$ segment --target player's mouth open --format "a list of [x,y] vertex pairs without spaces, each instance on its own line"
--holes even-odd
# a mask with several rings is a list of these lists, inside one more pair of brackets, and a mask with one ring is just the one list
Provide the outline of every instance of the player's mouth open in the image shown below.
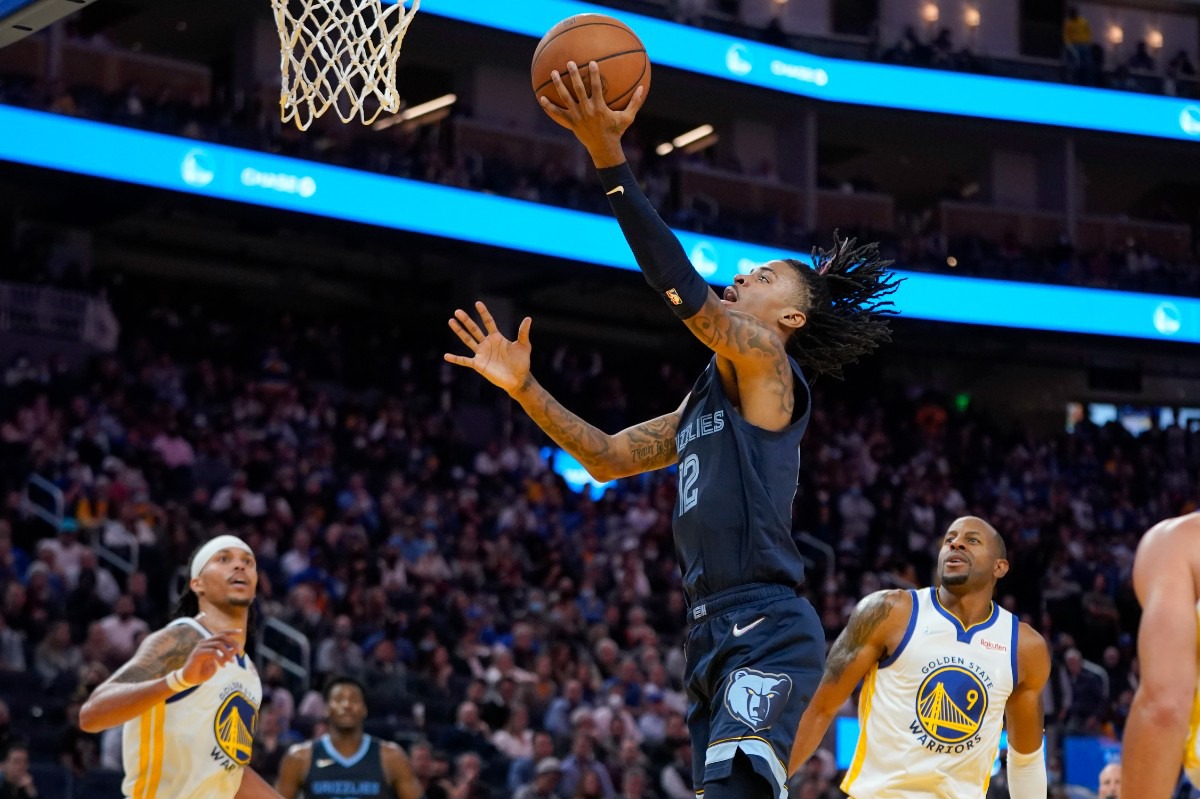
[[957,555],[952,555],[947,558],[946,562],[947,564],[960,563],[965,565],[969,563],[969,562],[965,557]]
[[724,289],[723,298],[726,302],[737,303],[737,294],[736,290],[732,285]]

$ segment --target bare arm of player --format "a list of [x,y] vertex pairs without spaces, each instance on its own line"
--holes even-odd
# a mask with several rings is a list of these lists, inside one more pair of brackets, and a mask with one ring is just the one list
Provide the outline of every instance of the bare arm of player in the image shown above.
[[412,771],[407,757],[403,750],[396,744],[391,742],[382,742],[382,760],[386,775],[397,799],[421,799],[423,792],[422,787]]
[[280,799],[280,794],[273,789],[260,775],[248,766],[243,771],[243,777],[238,791],[233,799]]
[[564,407],[534,379],[530,371],[530,318],[524,318],[515,341],[509,340],[498,331],[494,319],[483,302],[476,302],[476,309],[483,323],[482,329],[464,310],[457,310],[448,325],[472,353],[472,357],[450,354],[444,356],[448,362],[474,370],[515,399],[541,429],[582,464],[595,479],[602,482],[665,467],[676,462],[676,432],[684,404],[672,412],[611,435],[591,425]]
[[191,685],[203,683],[212,677],[218,668],[233,658],[239,650],[237,640],[240,630],[224,631],[206,639],[194,628],[177,624],[147,636],[131,660],[95,689],[80,710],[80,728],[87,732],[99,732],[134,719],[175,694],[165,679],[168,674],[182,668],[182,680]]
[[1018,682],[1008,700],[1005,711],[1010,746],[1021,754],[1033,753],[1042,747],[1044,734],[1044,710],[1042,696],[1044,687],[1049,677],[1051,666],[1049,651],[1043,637],[1027,624],[1022,623],[1019,629],[1017,675]]
[[1143,611],[1138,633],[1138,653],[1141,669],[1141,682],[1134,697],[1125,732],[1122,759],[1122,794],[1140,799],[1165,799],[1173,795],[1181,768],[1197,682],[1195,653],[1197,648],[1197,598],[1189,539],[1198,532],[1196,524],[1174,520],[1157,525],[1140,541],[1134,567],[1134,587]]
[[910,592],[902,590],[884,590],[873,593],[861,600],[849,619],[846,627],[836,640],[828,656],[823,678],[802,716],[789,760],[789,775],[795,775],[818,748],[838,710],[874,665],[896,648],[902,639],[913,609]]
[[1048,649],[1043,638],[1027,624],[1019,624],[1016,684],[1006,704],[1006,724],[1009,736],[1007,764],[1009,794],[1014,799],[1045,799],[1047,791],[1047,775],[1043,747],[1044,723],[1043,690],[1050,673],[1050,658]]
[[311,741],[292,745],[281,762],[275,788],[278,793],[286,799],[296,799],[311,767],[312,747]]

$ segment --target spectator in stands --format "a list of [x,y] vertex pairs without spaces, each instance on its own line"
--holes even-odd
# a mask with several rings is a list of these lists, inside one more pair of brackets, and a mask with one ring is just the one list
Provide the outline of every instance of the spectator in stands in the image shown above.
[[1100,772],[1099,777],[1098,799],[1121,799],[1121,765],[1119,761],[1106,764]]
[[0,799],[35,799],[39,795],[32,775],[29,770],[29,754],[27,746],[20,742],[9,742],[3,759],[0,763]]
[[1091,28],[1086,18],[1082,16],[1076,6],[1070,6],[1063,24],[1063,36],[1066,62],[1076,83],[1093,84],[1095,67],[1093,51],[1093,38]]
[[127,593],[118,598],[114,606],[113,613],[100,620],[99,628],[107,640],[109,649],[105,656],[106,661],[115,662],[124,662],[132,657],[142,637],[148,634],[150,629],[146,621],[134,616],[135,604],[133,598]]
[[453,782],[453,786],[450,792],[452,799],[500,799],[493,792],[487,782],[482,779],[483,760],[478,753],[469,751],[461,754],[455,760],[456,770]]
[[1180,49],[1172,59],[1168,62],[1167,69],[1168,75],[1177,78],[1187,79],[1196,77],[1197,72],[1195,67],[1192,63],[1188,52],[1184,49]]
[[575,678],[566,682],[562,695],[552,701],[546,713],[544,724],[545,728],[555,735],[561,737],[570,736],[571,728],[571,716],[577,709],[587,706],[584,701],[584,687],[582,682]]
[[659,784],[667,799],[694,799],[695,794],[693,786],[692,767],[692,750],[690,737],[677,737],[669,741],[672,756],[670,760],[661,770]]
[[533,779],[515,792],[515,799],[561,799],[561,795],[558,790],[562,777],[562,766],[559,760],[553,757],[545,757],[538,761],[534,773]]
[[1060,676],[1066,683],[1068,700],[1063,712],[1068,731],[1081,734],[1098,734],[1105,719],[1106,711],[1105,691],[1102,679],[1086,666],[1079,650],[1072,647],[1063,654],[1065,669]]
[[353,641],[353,622],[348,615],[337,616],[333,629],[333,636],[323,641],[318,648],[315,663],[316,673],[323,675],[345,675],[360,681],[364,678],[365,661],[361,647]]
[[26,670],[25,646],[26,646],[25,635],[19,630],[15,630],[9,627],[3,615],[0,613],[0,672],[22,672]]
[[528,728],[528,709],[523,705],[517,704],[510,707],[507,721],[502,728],[497,730],[493,735],[491,740],[494,747],[509,760],[513,760],[533,756],[533,731]]
[[1131,70],[1147,72],[1153,72],[1157,68],[1153,57],[1150,53],[1144,39],[1137,42],[1134,54],[1129,58],[1128,65]]
[[440,741],[440,746],[452,755],[468,751],[490,758],[494,753],[494,748],[490,742],[491,731],[480,718],[478,705],[471,701],[464,701],[459,705],[455,715],[455,725],[444,732]]
[[418,741],[409,749],[410,764],[414,776],[422,786],[424,799],[448,799],[451,795],[451,787],[446,779],[444,762],[435,757],[433,749],[428,741]]
[[549,757],[554,757],[554,736],[544,730],[539,730],[533,733],[533,752],[527,757],[516,758],[509,767],[507,782],[509,793],[515,793],[522,787],[531,783],[536,775],[537,764]]
[[[55,693],[68,694],[74,690],[83,661],[81,651],[71,642],[71,629],[68,622],[60,619],[52,623],[45,637],[36,647],[34,659],[34,668],[48,689]],[[0,616],[0,627],[3,627],[3,618]]]
[[[601,793],[604,799],[613,799],[615,793],[608,771],[595,757],[595,741],[592,733],[581,731],[575,734],[572,741],[571,752],[562,762],[562,775],[561,792],[564,796],[573,797],[585,774],[593,774],[599,783]],[[692,767],[689,761],[688,768]]]

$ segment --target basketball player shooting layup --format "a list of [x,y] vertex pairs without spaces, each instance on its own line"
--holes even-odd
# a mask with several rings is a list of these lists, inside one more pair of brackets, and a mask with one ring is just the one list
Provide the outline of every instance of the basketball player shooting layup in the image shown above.
[[256,559],[249,547],[238,537],[227,535],[214,538],[199,549],[190,562],[190,596],[184,599],[197,613],[177,619],[146,638],[133,658],[94,691],[80,711],[80,727],[94,733],[123,723],[124,796],[132,799],[279,799],[279,795],[248,766],[262,691],[257,671],[244,651],[250,610],[257,587]]
[[940,799],[984,799],[999,744],[1003,715],[1007,717],[1009,795],[1014,799],[1046,799],[1047,780],[1043,751],[1043,709],[1041,695],[1050,670],[1049,652],[1041,635],[992,602],[995,585],[1009,570],[1003,538],[986,521],[968,516],[952,522],[940,548],[937,588],[879,591],[862,600],[830,652],[823,679],[800,723],[788,767],[794,775],[816,750],[838,710],[865,677],[859,701],[860,736],[857,750],[840,789],[854,799],[890,799],[919,796]]
[[1143,611],[1137,637],[1141,681],[1136,692],[1125,730],[1122,757],[1122,795],[1139,799],[1167,799],[1176,794],[1181,765],[1193,785],[1200,785],[1200,633],[1200,514],[1194,513],[1163,521],[1151,529],[1140,542],[1133,571],[1134,587]]
[[[604,433],[563,408],[530,374],[530,318],[522,321],[515,342],[504,338],[484,304],[475,304],[483,325],[458,309],[449,325],[474,356],[446,355],[448,362],[472,368],[511,395],[546,433],[603,481],[679,464],[679,490],[672,526],[689,605],[687,686],[695,789],[709,799],[785,797],[785,764],[797,722],[820,677],[824,651],[823,631],[813,608],[796,592],[803,579],[803,565],[791,535],[791,511],[799,468],[798,446],[810,417],[810,394],[800,363],[815,372],[838,375],[842,367],[888,339],[887,323],[875,313],[896,284],[873,246],[856,249],[852,242],[839,242],[833,251],[820,253],[815,269],[798,261],[773,261],[738,277],[720,299],[691,265],[678,242],[650,205],[625,162],[620,140],[642,103],[641,89],[625,111],[611,111],[599,96],[589,100],[573,63],[570,76],[583,103],[575,103],[556,72],[553,76],[565,106],[544,105],[550,114],[575,133],[592,157],[624,233],[646,277],[696,337],[714,352],[715,356],[676,411],[612,435]],[[600,85],[597,66],[592,63],[592,85]]]

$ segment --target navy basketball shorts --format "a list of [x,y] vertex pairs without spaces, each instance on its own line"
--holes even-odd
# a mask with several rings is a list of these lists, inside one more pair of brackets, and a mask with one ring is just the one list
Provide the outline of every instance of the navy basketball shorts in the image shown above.
[[785,585],[753,584],[711,595],[688,610],[691,627],[687,636],[685,685],[689,701],[688,718],[693,754],[693,777],[698,797],[706,785],[729,776],[737,753],[746,755],[755,771],[766,780],[772,799],[787,799],[787,765],[798,724],[823,675],[825,650],[823,629],[811,604]]

